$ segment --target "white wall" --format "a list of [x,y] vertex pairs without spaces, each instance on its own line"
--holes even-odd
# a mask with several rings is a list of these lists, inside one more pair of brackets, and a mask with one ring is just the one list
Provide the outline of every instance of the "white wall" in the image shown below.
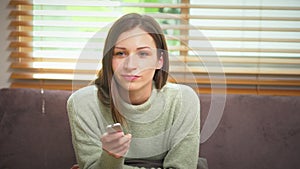
[[10,54],[8,46],[9,46],[9,18],[8,16],[10,11],[9,11],[11,7],[8,6],[9,0],[1,0],[0,3],[0,88],[9,87],[10,85],[9,78],[10,74],[9,67],[9,54]]

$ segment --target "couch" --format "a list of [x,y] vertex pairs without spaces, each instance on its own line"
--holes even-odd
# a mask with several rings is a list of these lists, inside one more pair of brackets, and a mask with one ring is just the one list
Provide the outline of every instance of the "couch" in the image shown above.
[[[226,96],[226,100],[222,118],[216,129],[206,142],[202,142],[200,148],[200,156],[207,159],[209,169],[295,169],[300,167],[300,96],[274,96],[240,95],[234,94]],[[4,88],[0,90],[0,169],[69,169],[76,161],[71,141],[71,136],[66,108],[66,102],[72,91],[48,90],[43,91],[36,89],[20,89]],[[210,94],[204,94],[199,96],[201,101],[201,125],[202,127],[209,112],[212,98]]]

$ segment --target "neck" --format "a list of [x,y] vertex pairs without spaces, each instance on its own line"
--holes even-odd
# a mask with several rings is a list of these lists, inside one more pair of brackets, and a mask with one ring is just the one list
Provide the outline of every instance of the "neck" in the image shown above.
[[150,85],[145,88],[142,89],[144,90],[139,90],[131,91],[125,90],[121,87],[120,86],[118,90],[119,92],[121,97],[124,101],[133,105],[137,105],[145,103],[149,98],[151,94],[152,90],[152,85]]

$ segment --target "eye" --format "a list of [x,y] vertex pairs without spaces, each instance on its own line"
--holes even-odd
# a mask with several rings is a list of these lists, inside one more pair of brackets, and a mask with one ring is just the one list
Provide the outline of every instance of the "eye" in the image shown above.
[[115,52],[114,56],[123,57],[127,56],[126,55],[126,52],[120,51],[116,51],[118,52]]
[[151,55],[151,53],[146,51],[139,51],[138,54],[140,57],[146,57]]

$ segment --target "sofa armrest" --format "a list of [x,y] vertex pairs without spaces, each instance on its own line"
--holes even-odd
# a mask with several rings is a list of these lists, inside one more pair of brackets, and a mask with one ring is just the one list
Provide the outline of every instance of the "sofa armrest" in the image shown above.
[[0,94],[0,168],[23,169],[28,169],[41,168],[45,169],[62,168],[70,168],[76,161],[71,140],[71,136],[66,108],[66,102],[71,92],[65,91],[58,91],[46,90],[42,96],[40,90],[32,89],[1,89]]

